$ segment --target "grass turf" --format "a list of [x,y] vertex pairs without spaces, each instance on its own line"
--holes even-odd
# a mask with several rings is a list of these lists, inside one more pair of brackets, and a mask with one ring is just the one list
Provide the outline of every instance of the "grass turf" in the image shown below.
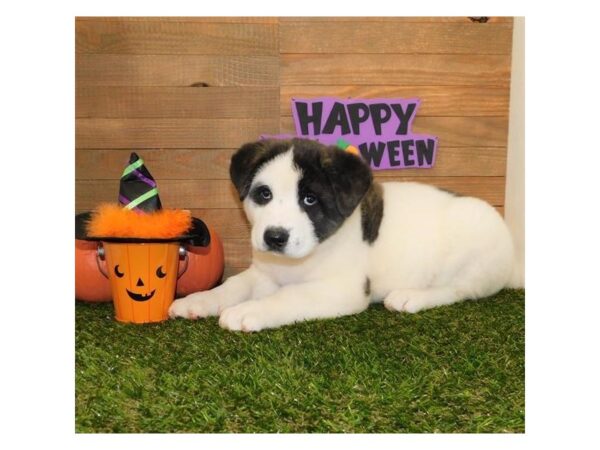
[[114,322],[112,305],[76,304],[76,432],[524,432],[524,290],[505,290],[487,300],[465,302],[412,315],[392,313],[377,304],[358,315],[330,320],[308,322],[252,334],[234,333],[220,329],[215,318],[197,321],[173,320],[158,324],[128,325]]

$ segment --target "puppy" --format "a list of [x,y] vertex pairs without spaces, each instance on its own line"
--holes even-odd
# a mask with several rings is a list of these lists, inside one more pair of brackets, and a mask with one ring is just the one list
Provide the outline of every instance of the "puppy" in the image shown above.
[[252,263],[248,269],[209,291],[196,293],[175,301],[170,308],[170,316],[194,319],[218,315],[220,326],[230,330],[257,331],[311,319],[330,318],[362,312],[372,302],[382,301],[389,310],[412,313],[442,305],[489,296],[507,286],[514,286],[519,277],[515,267],[511,236],[502,218],[492,206],[477,198],[459,196],[428,185],[410,182],[375,183],[368,165],[359,157],[311,140],[295,139],[289,141],[261,141],[244,145],[231,157],[230,174],[251,225]]

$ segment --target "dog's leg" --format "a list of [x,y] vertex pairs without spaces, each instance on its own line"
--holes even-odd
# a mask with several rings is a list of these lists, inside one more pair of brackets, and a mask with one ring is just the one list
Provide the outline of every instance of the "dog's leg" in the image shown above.
[[260,300],[250,301],[225,309],[220,316],[219,324],[224,328],[232,330],[251,331],[257,331],[267,328],[273,328],[292,323],[311,319],[330,318],[358,313],[368,308],[369,301],[361,284],[346,280],[322,282],[313,282],[284,286],[273,294]]
[[383,302],[386,308],[393,311],[402,311],[410,313],[415,313],[422,310],[444,305],[448,305],[459,301],[464,298],[456,287],[437,287],[436,288],[420,289],[403,289],[395,290],[389,293]]
[[252,266],[245,271],[226,280],[222,285],[218,286],[211,290],[191,294],[186,297],[176,300],[171,306],[169,310],[169,315],[171,318],[180,317],[194,319],[218,315],[226,308],[240,303],[254,297],[255,293],[260,293],[265,292],[264,296],[278,288],[271,280]]

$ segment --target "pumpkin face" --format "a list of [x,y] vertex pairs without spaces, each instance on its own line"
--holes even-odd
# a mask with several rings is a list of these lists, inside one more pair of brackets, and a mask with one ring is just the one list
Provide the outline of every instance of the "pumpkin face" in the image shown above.
[[[210,244],[206,247],[187,247],[188,257],[187,269],[182,275],[177,283],[177,296],[182,297],[200,291],[211,289],[221,280],[224,268],[224,254],[222,241],[217,233],[208,226],[210,235]],[[180,266],[183,266],[184,262],[180,261]]]
[[114,243],[105,243],[106,267],[111,285],[115,309],[115,316],[118,321],[140,323],[161,321],[168,318],[168,309],[174,298],[178,267],[179,255],[179,243],[138,243],[134,244]]
[[89,302],[112,302],[111,286],[107,278],[99,271],[96,259],[97,247],[97,243],[83,240],[75,239],[75,296],[77,300]]

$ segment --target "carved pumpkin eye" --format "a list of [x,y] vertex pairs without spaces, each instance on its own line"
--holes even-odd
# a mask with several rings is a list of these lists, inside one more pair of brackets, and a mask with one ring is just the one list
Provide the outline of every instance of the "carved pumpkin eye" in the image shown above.
[[164,278],[166,275],[167,274],[163,272],[162,267],[163,266],[159,266],[156,272],[157,277],[162,278]]
[[114,272],[117,277],[122,278],[124,275],[124,273],[120,272],[119,269],[119,265],[116,265],[114,268]]

